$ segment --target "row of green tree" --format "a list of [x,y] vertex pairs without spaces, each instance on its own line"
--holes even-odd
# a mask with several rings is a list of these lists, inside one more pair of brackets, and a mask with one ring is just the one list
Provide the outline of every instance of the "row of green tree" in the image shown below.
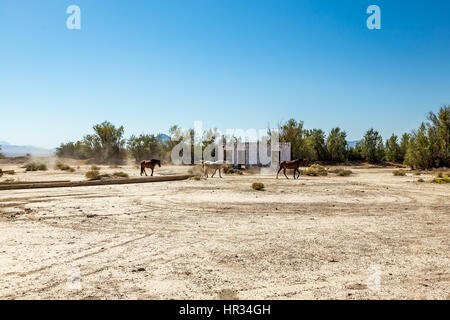
[[[362,140],[354,146],[348,146],[346,132],[337,127],[333,129],[327,134],[320,129],[303,129],[303,122],[292,119],[279,125],[280,142],[291,142],[291,152],[292,158],[303,158],[315,161],[333,161],[337,162],[354,161],[367,161],[371,163],[378,163],[384,161],[404,163],[414,168],[427,168],[445,166],[450,167],[450,106],[442,106],[437,114],[430,112],[426,121],[410,133],[404,133],[400,138],[394,134],[384,142],[378,131],[370,129],[366,132]],[[93,127],[95,133],[84,136],[80,141],[61,144],[57,149],[57,156],[81,159],[91,159],[96,163],[121,163],[129,156],[133,158],[138,162],[143,159],[158,158],[169,162],[171,149],[185,137],[194,141],[194,130],[190,129],[184,133],[178,126],[173,126],[168,130],[172,138],[163,135],[143,134],[139,136],[131,136],[128,140],[124,139],[124,126],[117,127],[109,122],[104,122]],[[201,144],[203,149],[219,135],[215,129],[204,132]]]
[[280,138],[282,142],[291,142],[292,158],[304,158],[316,161],[336,161],[343,162],[349,160],[364,160],[374,164],[384,161],[405,163],[413,168],[426,168],[446,166],[450,167],[450,106],[442,106],[436,114],[430,111],[427,117],[427,121],[422,123],[417,130],[414,130],[410,133],[404,133],[400,138],[394,134],[384,142],[379,132],[373,129],[369,129],[361,140],[355,146],[349,147],[347,143],[347,133],[339,128],[332,129],[327,136],[323,130],[319,129],[307,130],[303,128],[303,122],[297,122],[293,118],[280,126]]
[[172,146],[172,141],[169,139],[164,139],[163,135],[143,134],[137,137],[133,135],[128,140],[124,139],[124,126],[117,127],[108,121],[93,126],[94,133],[84,136],[81,140],[74,142],[62,143],[56,150],[56,155],[60,157],[78,159],[91,159],[92,163],[105,164],[122,164],[129,155],[137,161],[150,158],[165,158]]

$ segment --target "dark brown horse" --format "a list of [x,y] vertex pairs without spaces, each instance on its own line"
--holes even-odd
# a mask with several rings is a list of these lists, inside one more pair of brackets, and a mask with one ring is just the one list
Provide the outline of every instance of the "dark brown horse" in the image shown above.
[[152,170],[151,175],[152,177],[153,175],[154,169],[157,164],[160,168],[161,167],[161,163],[160,160],[154,159],[151,160],[145,160],[141,161],[140,165],[141,167],[141,171],[140,176],[141,174],[141,177],[144,172],[147,177],[147,174],[145,170],[145,168],[149,168]]
[[[300,174],[299,166],[309,166],[310,164],[309,160],[305,159],[296,159],[298,160],[287,161],[283,161],[280,163],[280,167],[277,173],[277,180],[278,178],[278,174],[283,168],[283,172],[287,179],[288,179],[286,172],[287,169],[293,169],[294,171],[293,176],[294,174],[294,179],[299,178]],[[298,172],[298,176],[296,178],[296,172]]]

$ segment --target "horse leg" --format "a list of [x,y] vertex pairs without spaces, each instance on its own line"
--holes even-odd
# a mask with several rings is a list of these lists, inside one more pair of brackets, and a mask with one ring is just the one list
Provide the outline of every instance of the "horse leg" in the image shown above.
[[297,168],[298,174],[297,178],[298,180],[301,174],[301,171],[298,169]]
[[287,175],[286,174],[286,168],[284,168],[283,171],[284,174],[287,179],[289,179]]
[[152,170],[151,176],[153,176],[154,168],[151,168]]
[[278,179],[278,175],[279,173],[282,169],[282,167],[280,167],[277,173],[276,179]]
[[145,172],[145,176],[147,176],[147,174],[144,166],[143,169],[142,167],[144,174]]
[[213,177],[217,171],[217,170],[216,168],[214,172],[211,177],[212,179]]
[[219,169],[219,177],[222,178],[221,173],[221,169],[219,167],[218,171]]

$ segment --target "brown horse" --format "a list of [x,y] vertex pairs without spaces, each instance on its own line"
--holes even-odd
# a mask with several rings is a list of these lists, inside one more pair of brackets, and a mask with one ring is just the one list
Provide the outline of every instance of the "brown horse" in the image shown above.
[[141,177],[144,172],[147,177],[147,174],[145,170],[145,168],[149,168],[152,170],[151,175],[152,177],[153,175],[154,169],[157,164],[160,168],[161,167],[161,163],[160,160],[154,159],[151,160],[145,160],[141,161],[140,165],[141,167],[141,171],[140,176],[141,174]]
[[[278,174],[283,168],[283,172],[287,179],[288,179],[286,172],[287,169],[293,169],[294,171],[293,176],[294,174],[294,179],[299,178],[300,174],[299,166],[309,166],[310,162],[306,159],[296,159],[298,160],[287,161],[283,161],[280,163],[280,167],[277,173],[277,180],[278,178]],[[296,178],[296,172],[298,172],[298,176]]]

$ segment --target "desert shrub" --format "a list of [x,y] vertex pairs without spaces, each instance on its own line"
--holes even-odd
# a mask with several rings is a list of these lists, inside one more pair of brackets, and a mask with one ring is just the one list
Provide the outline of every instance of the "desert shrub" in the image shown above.
[[63,163],[59,162],[55,164],[54,169],[62,170],[62,167],[63,169],[66,165]]
[[115,172],[113,175],[113,176],[125,178],[128,178],[129,176],[127,173],[123,172]]
[[393,173],[394,176],[405,176],[406,174],[406,172],[405,171],[400,169],[401,170],[394,170]]
[[443,172],[441,171],[437,171],[435,174],[436,177],[441,178],[443,177]]
[[233,168],[225,168],[224,171],[225,174],[236,174],[241,175],[243,174],[242,170]]
[[312,176],[327,176],[328,172],[327,171],[324,167],[317,164],[313,164],[306,170],[305,171],[305,175]]
[[74,168],[70,167],[70,166],[63,163],[57,163],[55,166],[55,168],[63,171],[67,171],[74,172],[75,170]]
[[56,149],[56,155],[60,157],[68,157],[78,159],[86,159],[91,158],[93,162],[103,164],[118,164],[122,163],[126,155],[125,142],[123,138],[124,130],[123,126],[117,127],[107,121],[104,122],[93,127],[94,133],[84,136],[82,140],[75,142],[63,143]]
[[423,173],[421,171],[417,171],[413,173],[415,174],[413,175],[419,176]]
[[99,171],[101,168],[100,167],[96,165],[92,165],[91,168],[92,171]]
[[336,173],[338,174],[336,175],[341,176],[349,176],[353,173],[352,172],[351,170],[342,170]]
[[191,178],[193,180],[200,181],[201,179],[202,178],[198,175],[196,175]]
[[251,189],[257,190],[261,190],[265,188],[264,184],[259,182],[254,182],[256,183],[253,183],[251,187],[253,188]]
[[433,183],[443,184],[450,183],[450,177],[446,176],[442,176],[444,177],[437,177],[433,179],[432,179],[428,182]]
[[0,170],[0,177],[4,176],[3,175],[3,173],[1,169]]
[[420,178],[416,181],[419,182],[425,182],[424,179]]
[[61,158],[83,159],[87,159],[89,157],[88,152],[89,151],[87,146],[81,141],[79,141],[75,142],[61,143],[59,147],[56,148],[56,155]]
[[45,164],[41,164],[31,163],[26,166],[26,171],[46,171],[47,169],[47,165]]
[[87,179],[94,180],[99,178],[100,174],[100,172],[96,170],[92,170],[87,172],[86,173],[85,175]]

